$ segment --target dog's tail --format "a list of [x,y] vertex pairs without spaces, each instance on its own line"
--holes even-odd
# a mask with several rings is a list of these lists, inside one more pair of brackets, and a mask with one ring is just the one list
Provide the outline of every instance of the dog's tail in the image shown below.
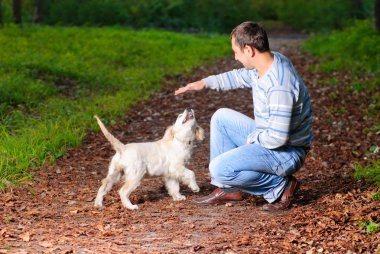
[[102,132],[106,138],[112,145],[115,151],[121,153],[122,153],[124,145],[124,144],[111,134],[106,128],[102,122],[99,118],[99,117],[95,115],[94,117],[97,121],[98,125],[99,125]]

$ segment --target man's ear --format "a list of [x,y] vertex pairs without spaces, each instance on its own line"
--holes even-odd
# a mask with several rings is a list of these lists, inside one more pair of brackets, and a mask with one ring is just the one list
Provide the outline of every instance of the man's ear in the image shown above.
[[252,57],[254,56],[256,52],[254,51],[257,50],[253,47],[248,45],[245,45],[244,48],[244,50],[246,50],[248,54]]
[[196,128],[195,133],[196,139],[200,141],[202,141],[204,138],[204,132],[203,128],[202,128],[198,125]]
[[163,140],[168,141],[170,141],[174,139],[174,133],[173,126],[171,126],[167,128],[163,137]]

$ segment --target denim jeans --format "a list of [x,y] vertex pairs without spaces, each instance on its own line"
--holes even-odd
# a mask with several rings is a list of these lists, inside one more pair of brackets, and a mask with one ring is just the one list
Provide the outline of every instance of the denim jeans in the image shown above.
[[211,178],[211,184],[221,188],[228,188],[239,189],[245,192],[255,195],[262,195],[267,201],[271,203],[277,200],[281,195],[289,179],[288,177],[294,173],[302,166],[306,153],[304,149],[300,147],[285,146],[277,149],[267,149],[258,144],[246,144],[247,136],[256,130],[254,119],[231,109],[223,108],[216,111],[212,117],[210,129],[210,163],[209,167]]

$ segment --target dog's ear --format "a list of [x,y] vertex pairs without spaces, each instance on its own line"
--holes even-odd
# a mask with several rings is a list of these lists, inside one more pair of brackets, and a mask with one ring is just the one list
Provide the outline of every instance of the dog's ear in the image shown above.
[[201,128],[198,124],[195,131],[195,133],[196,139],[200,141],[202,141],[204,138],[204,132],[203,128]]
[[174,133],[173,126],[171,126],[167,128],[163,137],[163,140],[168,141],[170,141],[174,139]]

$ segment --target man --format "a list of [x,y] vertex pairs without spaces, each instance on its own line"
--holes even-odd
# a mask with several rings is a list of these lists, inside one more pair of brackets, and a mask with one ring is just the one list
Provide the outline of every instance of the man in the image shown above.
[[228,202],[242,201],[241,191],[256,195],[262,195],[270,203],[263,205],[263,210],[270,211],[284,210],[290,207],[295,193],[301,184],[292,176],[302,165],[313,139],[312,128],[312,117],[310,99],[307,89],[291,62],[283,55],[277,52],[271,52],[266,32],[259,24],[251,22],[244,22],[231,31],[231,44],[236,60],[242,63],[244,68],[210,76],[199,81],[190,83],[174,92],[176,96],[191,90],[200,90],[206,88],[221,90],[227,90],[248,87],[252,89],[254,108],[254,119],[233,110],[225,108],[217,110],[212,117],[210,127],[210,163],[209,167],[212,184],[218,187],[214,192],[207,196],[192,200],[196,204],[209,204],[213,205]]

